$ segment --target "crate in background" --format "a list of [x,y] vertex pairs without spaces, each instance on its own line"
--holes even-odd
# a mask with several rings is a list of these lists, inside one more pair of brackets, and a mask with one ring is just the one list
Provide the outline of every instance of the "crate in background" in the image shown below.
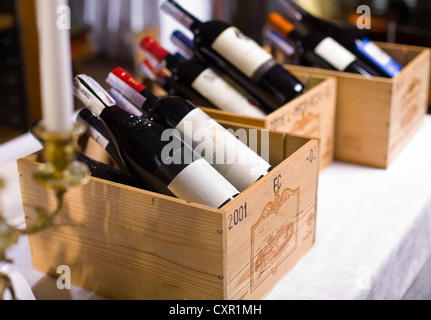
[[366,79],[362,75],[305,67],[287,65],[288,69],[294,72],[311,72],[326,76],[332,76],[337,78],[338,87],[337,92],[337,109],[335,143],[335,160],[373,167],[387,169],[421,127],[428,105],[429,100],[431,51],[427,48],[396,44],[377,43],[382,49],[388,53],[404,67],[401,73],[393,79],[379,78]]

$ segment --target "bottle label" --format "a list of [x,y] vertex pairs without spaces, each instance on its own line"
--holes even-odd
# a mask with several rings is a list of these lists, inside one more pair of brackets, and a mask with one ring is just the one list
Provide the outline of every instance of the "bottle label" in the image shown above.
[[392,78],[398,75],[402,71],[402,66],[399,64],[390,56],[369,39],[365,39],[361,41],[357,41],[357,49],[368,58],[382,70],[386,73]]
[[233,87],[222,78],[212,69],[208,68],[199,75],[192,84],[192,87],[211,102],[222,110],[241,115],[259,118],[265,118],[266,114],[248,101],[245,96],[241,94]]
[[222,32],[212,45],[212,49],[221,55],[246,75],[252,79],[255,74],[264,64],[273,59],[272,55],[267,52],[256,42],[243,34],[241,31],[234,27],[231,27]]
[[131,102],[136,106],[140,107],[144,104],[147,99],[139,93],[146,88],[145,87],[136,82],[133,78],[129,79],[121,79],[112,73],[110,73],[106,81],[110,85],[117,90]]
[[352,53],[346,49],[332,38],[331,37],[327,37],[317,45],[315,49],[315,53],[321,57],[333,66],[336,70],[341,71],[345,71],[349,65],[356,61],[356,56]]
[[173,179],[167,188],[180,199],[184,200],[188,202],[206,205],[212,208],[219,208],[230,199],[239,194],[239,191],[235,188],[207,162],[203,159],[199,159],[191,164]]
[[[246,145],[233,134],[227,130],[201,110],[196,109],[191,112],[180,122],[176,128],[184,137],[184,142],[192,146],[195,152],[202,157],[241,192],[247,189],[261,177],[266,175],[271,167],[271,165],[250,148]],[[244,135],[247,139],[247,134],[244,129]]]

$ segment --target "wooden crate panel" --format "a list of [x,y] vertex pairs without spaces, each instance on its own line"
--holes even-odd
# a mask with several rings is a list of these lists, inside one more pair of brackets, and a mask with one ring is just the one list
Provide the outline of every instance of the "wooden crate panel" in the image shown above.
[[[316,202],[314,195],[317,191],[317,187],[312,177],[318,175],[318,147],[317,143],[306,148],[295,154],[283,165],[279,168],[275,168],[267,178],[256,186],[254,191],[259,197],[251,197],[246,194],[242,195],[235,204],[230,204],[226,210],[225,223],[227,249],[226,273],[229,278],[227,279],[228,299],[258,299],[266,294],[289,271],[293,268],[298,260],[313,246],[315,238]],[[247,210],[247,218],[240,221],[243,213]]]

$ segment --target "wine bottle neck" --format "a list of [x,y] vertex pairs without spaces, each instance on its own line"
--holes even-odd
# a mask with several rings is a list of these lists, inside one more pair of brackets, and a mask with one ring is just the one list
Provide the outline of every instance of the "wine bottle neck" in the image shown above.
[[277,32],[284,37],[289,37],[294,39],[295,40],[300,40],[303,38],[300,32],[297,31],[294,25],[285,19],[284,18],[284,17],[279,14],[275,12],[274,12],[269,15],[268,20],[267,22],[269,26]]
[[184,55],[185,53],[189,59],[190,58],[194,56],[194,42],[180,31],[175,31],[171,37],[171,41],[179,48],[183,51]]
[[267,39],[277,48],[283,52],[286,56],[291,57],[295,54],[296,50],[287,40],[285,37],[283,37],[276,32],[272,30],[268,30],[265,34],[266,39]]
[[175,55],[170,54],[165,57],[166,67],[170,70],[172,71],[173,68],[178,68],[182,60],[180,57]]
[[174,1],[169,0],[162,4],[161,9],[164,12],[170,15],[185,27],[192,30],[193,29],[198,25],[202,24],[202,22]]
[[160,99],[160,98],[155,95],[148,89],[145,89],[140,92],[140,93],[145,99],[145,101],[141,107],[143,112],[149,114],[147,115],[151,115],[154,112],[157,107],[157,104]]
[[303,10],[301,13],[300,8],[297,4],[292,1],[280,0],[278,0],[277,5],[290,17],[298,21],[303,21],[304,19],[304,13],[306,14]]
[[297,41],[304,41],[307,35],[305,34],[300,33],[297,29],[293,30],[288,34],[287,33],[286,38],[290,38],[291,40],[296,42]]
[[104,121],[108,128],[112,130],[112,129],[124,126],[125,122],[126,119],[130,118],[135,117],[130,114],[115,104],[114,106],[106,108],[103,111],[100,115],[100,119]]

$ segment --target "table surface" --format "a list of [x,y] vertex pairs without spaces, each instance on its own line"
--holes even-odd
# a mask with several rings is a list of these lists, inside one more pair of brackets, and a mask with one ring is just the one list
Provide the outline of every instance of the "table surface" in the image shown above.
[[[373,299],[378,300],[431,299],[431,116],[426,116],[423,127],[407,146],[389,169],[383,170],[337,162],[321,173],[319,182],[316,243],[312,249],[296,266],[269,294],[265,299],[274,300],[296,299],[319,300],[354,300]],[[21,237],[18,243],[6,252],[12,262],[18,295],[24,299],[104,299],[98,295],[76,287],[69,290],[58,290],[56,280],[32,269],[29,245],[26,237]],[[0,199],[5,217],[16,226],[24,223],[16,159],[38,151],[41,147],[30,135],[26,135],[0,146],[0,175],[6,183],[6,188],[0,195]]]

